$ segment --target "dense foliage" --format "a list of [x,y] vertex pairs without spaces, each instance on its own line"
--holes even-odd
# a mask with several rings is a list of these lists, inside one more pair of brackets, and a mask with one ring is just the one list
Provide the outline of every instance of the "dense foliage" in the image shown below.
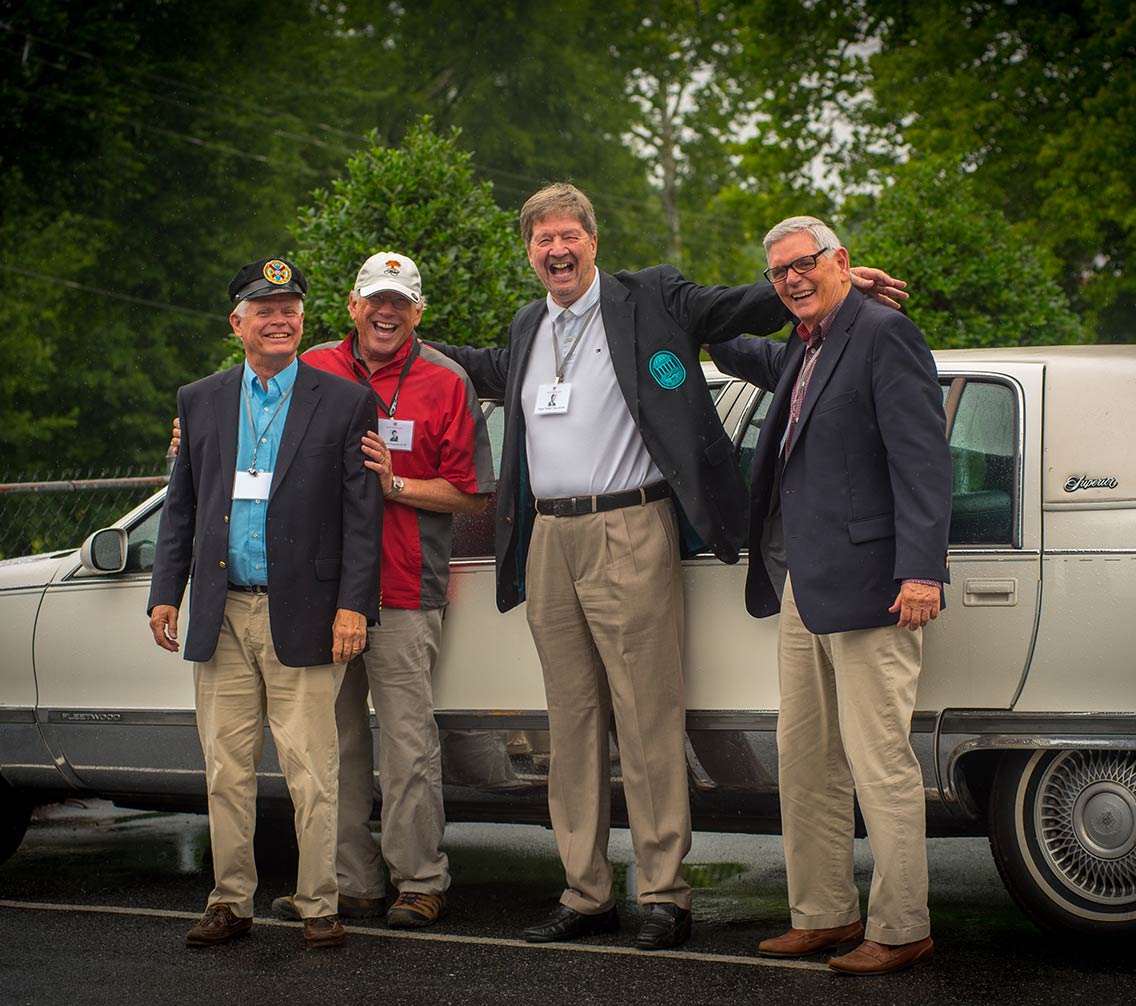
[[364,256],[389,240],[420,260],[430,300],[423,330],[452,339],[495,342],[513,306],[533,291],[512,220],[525,197],[548,180],[572,179],[592,195],[600,215],[600,264],[614,270],[671,260],[702,283],[747,281],[762,266],[761,236],[780,216],[809,211],[831,218],[848,238],[855,261],[877,263],[913,281],[911,312],[936,344],[1133,339],[1136,327],[1134,156],[1136,143],[1136,13],[1122,0],[918,0],[698,0],[582,0],[567,6],[500,0],[235,5],[222,0],[0,0],[0,477],[159,460],[177,385],[209,372],[229,353],[226,282],[241,263],[293,249],[314,282],[308,329],[312,339],[344,332],[351,275]]
[[493,202],[491,185],[474,179],[469,154],[458,147],[458,129],[443,137],[436,135],[427,119],[409,131],[401,147],[382,147],[373,133],[368,147],[349,160],[345,177],[335,180],[330,190],[317,190],[312,206],[302,209],[294,231],[296,244],[291,256],[305,271],[311,290],[305,306],[305,344],[343,335],[350,326],[345,304],[360,264],[371,255],[382,250],[412,256],[420,270],[427,307],[418,330],[423,337],[468,344],[495,345],[502,343],[509,321],[520,306],[543,292],[528,266],[513,214],[503,212]]

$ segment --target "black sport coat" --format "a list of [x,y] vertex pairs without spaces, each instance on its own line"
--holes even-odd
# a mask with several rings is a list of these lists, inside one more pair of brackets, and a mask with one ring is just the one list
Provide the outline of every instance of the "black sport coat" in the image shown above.
[[[784,326],[789,316],[770,284],[763,282],[737,287],[705,287],[688,281],[672,266],[657,266],[638,272],[600,273],[600,306],[611,358],[622,394],[650,455],[672,489],[680,521],[684,556],[709,547],[721,560],[734,563],[744,542],[746,518],[745,488],[733,458],[732,442],[721,425],[699,363],[700,345],[729,339],[743,332],[770,333]],[[525,566],[535,511],[528,475],[521,390],[528,359],[548,302],[542,298],[523,307],[512,320],[505,348],[436,346],[464,367],[480,396],[505,400],[505,430],[496,508],[497,603],[504,612],[524,600]]]
[[[300,362],[283,431],[267,507],[266,538],[270,627],[277,655],[285,666],[311,666],[331,663],[333,619],[339,607],[361,613],[373,621],[379,617],[382,499],[379,477],[364,467],[360,441],[366,431],[377,429],[377,401],[372,392],[353,382],[320,371]],[[184,658],[203,663],[215,652],[226,602],[229,519],[240,423],[242,364],[178,389],[181,442],[160,521],[148,610],[159,604],[179,605],[190,576],[190,624],[184,636]]]
[[[947,561],[952,475],[941,392],[932,355],[917,327],[906,316],[852,290],[835,318],[810,379],[788,458],[780,471],[780,509],[794,597],[805,626],[817,635],[894,624],[899,616],[888,611],[904,578],[950,582]],[[786,344],[766,338],[740,338],[711,348],[711,355],[720,368],[775,393],[755,448],[750,501],[750,557],[745,601],[751,614],[761,618],[779,611],[779,597],[760,554],[780,460],[780,445],[788,420],[791,392],[804,355],[805,342],[793,333]]]

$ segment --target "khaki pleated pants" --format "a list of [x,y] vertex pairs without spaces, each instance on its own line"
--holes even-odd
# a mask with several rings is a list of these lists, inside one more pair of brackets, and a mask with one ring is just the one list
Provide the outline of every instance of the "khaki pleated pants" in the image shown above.
[[194,664],[196,719],[205,762],[215,886],[207,904],[227,903],[238,917],[252,917],[257,878],[253,849],[257,791],[256,768],[262,753],[266,713],[294,809],[294,819],[299,855],[295,902],[303,918],[336,914],[338,907],[335,862],[338,774],[338,744],[334,707],[343,671],[343,665],[288,667],[278,661],[270,633],[267,596],[229,591],[216,650],[211,661]]
[[639,903],[670,902],[689,909],[691,896],[680,867],[690,845],[690,817],[685,750],[685,705],[682,673],[683,601],[677,522],[670,499],[596,514],[569,517],[537,516],[526,566],[527,616],[543,669],[550,728],[549,808],[567,885],[560,902],[583,914],[595,914],[612,906],[612,869],[607,857],[610,822],[610,721],[614,711],[623,785],[636,861]]
[[[381,624],[369,628],[369,650],[349,664],[335,709],[340,737],[339,831],[337,869],[340,892],[348,896],[377,899],[384,895],[383,859],[390,869],[392,885],[400,892],[442,894],[450,885],[447,856],[439,849],[445,828],[440,746],[432,699],[432,672],[437,659],[442,629],[442,609],[412,610],[383,608]],[[381,821],[381,857],[369,824],[374,798],[374,750],[367,699],[369,690],[379,726],[379,770],[382,798]]]
[[859,895],[853,880],[854,797],[859,802],[874,860],[865,938],[894,946],[929,936],[925,804],[921,773],[909,736],[921,663],[922,633],[891,626],[823,635],[812,635],[802,622],[793,597],[790,577],[786,582],[780,617],[779,671],[781,699],[778,726],[779,785],[792,926],[805,930],[845,926],[860,919]]

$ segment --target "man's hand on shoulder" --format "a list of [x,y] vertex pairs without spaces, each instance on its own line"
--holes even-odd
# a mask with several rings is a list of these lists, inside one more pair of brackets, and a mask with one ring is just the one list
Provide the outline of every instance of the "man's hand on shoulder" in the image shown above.
[[367,632],[366,617],[361,613],[347,609],[339,608],[336,613],[332,628],[333,636],[332,663],[343,664],[362,653],[367,641]]
[[900,306],[899,301],[906,300],[910,295],[903,289],[907,282],[890,277],[885,271],[876,268],[859,266],[850,268],[852,285],[863,294],[879,301],[885,305],[898,310]]
[[912,632],[923,627],[938,617],[940,610],[940,587],[914,581],[903,582],[895,600],[889,611],[893,613],[899,612],[898,627],[908,627]]
[[172,457],[177,455],[180,445],[180,419],[176,415],[173,420],[171,435],[171,439],[167,454]]

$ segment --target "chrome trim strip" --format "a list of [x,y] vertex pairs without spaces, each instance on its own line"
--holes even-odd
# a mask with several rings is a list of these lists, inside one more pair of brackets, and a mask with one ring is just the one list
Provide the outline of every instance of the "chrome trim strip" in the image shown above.
[[1129,555],[1136,556],[1136,549],[1128,548],[1104,548],[1102,549],[1050,549],[1045,551],[1045,557],[1072,555],[1076,556],[1091,555]]
[[1068,502],[1049,502],[1043,503],[1042,511],[1077,511],[1127,509],[1136,509],[1136,500],[1129,498],[1118,500],[1099,500]]
[[145,726],[183,726],[196,728],[196,718],[193,710],[148,710],[80,709],[37,709],[38,721],[52,725],[85,726],[116,725]]
[[1029,558],[1041,557],[1042,551],[1038,549],[997,548],[981,547],[976,547],[961,545],[949,545],[949,553],[953,556],[969,556],[974,555],[979,556]]
[[0,723],[11,723],[34,724],[36,721],[34,709],[31,707],[0,707]]

